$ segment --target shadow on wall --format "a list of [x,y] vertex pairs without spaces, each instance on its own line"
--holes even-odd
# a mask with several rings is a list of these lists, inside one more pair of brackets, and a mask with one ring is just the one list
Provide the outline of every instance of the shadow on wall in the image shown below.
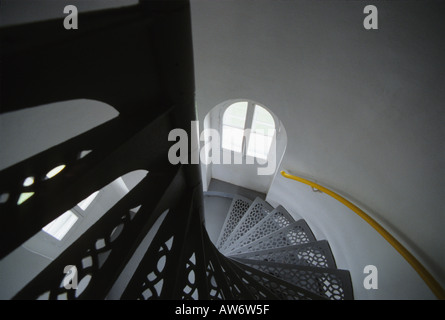
[[1,132],[0,137],[0,148],[2,155],[0,159],[0,170],[4,169],[85,132],[110,120],[120,115],[116,110],[107,104],[98,101],[85,99],[77,99],[73,100],[53,103],[32,108],[10,112],[0,115]]

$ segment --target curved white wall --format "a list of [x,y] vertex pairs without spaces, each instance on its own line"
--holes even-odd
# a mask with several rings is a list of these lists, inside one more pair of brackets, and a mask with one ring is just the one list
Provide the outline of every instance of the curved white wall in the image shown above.
[[[318,240],[324,239],[328,240],[338,268],[350,271],[353,286],[354,298],[358,300],[371,299],[435,299],[434,295],[417,273],[387,241],[351,210],[325,193],[314,192],[310,186],[282,177],[278,174],[266,199],[270,203],[275,206],[280,204],[286,208],[296,220],[303,218],[308,224]],[[376,281],[378,289],[365,289],[363,282],[368,274],[364,272],[365,267],[370,265],[375,266],[378,272]]]
[[[442,228],[445,224],[444,206],[445,192],[444,121],[445,81],[444,48],[443,37],[445,30],[443,19],[445,9],[443,4],[410,1],[398,2],[367,1],[379,8],[379,30],[366,31],[363,27],[363,2],[337,1],[192,1],[192,16],[195,59],[196,92],[198,112],[201,122],[210,109],[221,101],[236,97],[248,97],[267,105],[282,121],[288,135],[288,145],[281,167],[316,179],[321,183],[339,190],[369,207],[377,220],[381,222],[418,257],[445,287],[445,241]],[[403,288],[397,282],[390,282],[395,299]],[[357,225],[357,233],[367,232],[367,226]],[[342,220],[330,222],[338,224],[334,232],[342,227]],[[362,250],[371,249],[363,242]],[[327,221],[320,220],[315,223],[322,225]],[[420,290],[420,297],[429,297]],[[397,273],[398,267],[393,267],[393,272]],[[408,275],[403,281],[411,281]]]

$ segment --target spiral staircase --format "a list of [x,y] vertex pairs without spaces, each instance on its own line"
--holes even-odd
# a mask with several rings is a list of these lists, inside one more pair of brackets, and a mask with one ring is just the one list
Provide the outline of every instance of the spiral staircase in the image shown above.
[[[235,287],[233,278],[227,280],[230,291],[217,298],[236,298],[252,296],[256,299],[301,299],[312,300],[325,299],[336,300],[353,299],[352,286],[349,272],[337,269],[328,242],[324,240],[317,241],[307,223],[298,216],[297,222],[281,205],[274,208],[258,196],[253,200],[240,195],[234,195],[218,192],[207,192],[205,197],[222,197],[231,199],[231,204],[216,244],[213,250],[217,250],[217,254],[233,272],[237,277],[238,283]],[[244,292],[237,290],[240,286],[244,288]]]
[[[181,128],[191,135],[190,122],[196,119],[194,91],[193,55],[188,1],[140,1],[139,5],[82,14],[79,30],[72,32],[63,29],[61,20],[56,19],[0,29],[1,54],[0,112],[5,113],[77,98],[86,98],[102,101],[112,106],[119,112],[119,116],[101,125],[0,171],[0,209],[2,221],[0,228],[0,259],[5,259],[49,223],[90,195],[126,173],[141,169],[149,172],[140,182],[45,268],[14,295],[11,299],[109,299],[116,296],[116,286],[148,235],[152,237],[117,297],[125,299],[353,299],[352,288],[348,271],[338,270],[327,241],[317,241],[304,219],[295,219],[281,206],[273,208],[261,198],[249,199],[239,195],[203,194],[199,164],[170,164],[167,154],[174,143],[166,138],[172,129]],[[206,230],[204,215],[204,197],[231,197],[232,203],[217,243],[212,243]],[[65,266],[76,266],[79,281],[77,288],[64,286]],[[63,164],[65,169],[52,179],[45,178],[46,172]],[[32,194],[25,202],[18,201],[23,193]],[[34,179],[32,186],[22,183],[31,175]],[[62,67],[68,64],[69,72]]]

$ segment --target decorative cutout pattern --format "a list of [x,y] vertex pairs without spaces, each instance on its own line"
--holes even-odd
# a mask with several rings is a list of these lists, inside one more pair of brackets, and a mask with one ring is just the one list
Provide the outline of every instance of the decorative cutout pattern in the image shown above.
[[280,207],[273,211],[257,224],[253,227],[244,235],[237,240],[226,252],[229,252],[237,248],[242,247],[259,239],[271,233],[287,226],[296,221],[287,213],[287,212],[284,208]]
[[241,281],[243,282],[244,286],[248,288],[248,289],[256,300],[265,300],[276,299],[277,297],[265,287],[258,282],[245,272],[242,271],[242,269],[239,269],[238,275]]
[[116,224],[105,228],[102,234],[96,240],[92,241],[90,247],[78,258],[72,257],[78,260],[73,264],[77,270],[78,286],[77,290],[70,289],[65,288],[64,283],[70,281],[64,281],[65,277],[69,277],[69,274],[65,275],[61,272],[56,275],[50,270],[46,270],[38,275],[44,280],[45,286],[40,286],[38,289],[41,293],[32,292],[33,288],[23,293],[27,299],[32,295],[38,299],[46,299],[69,300],[81,298],[83,293],[88,289],[88,285],[94,280],[96,276],[102,269],[113,249],[114,245],[124,231],[132,221],[136,214],[129,211],[120,218]]
[[209,260],[206,269],[207,283],[209,290],[209,296],[211,300],[224,300],[225,298],[220,286],[219,286],[215,276],[215,271],[212,260]]
[[237,254],[255,251],[277,248],[294,245],[307,243],[309,242],[316,241],[312,233],[307,225],[302,219],[286,227],[276,231],[251,243],[232,252],[233,254]]
[[265,261],[283,263],[297,265],[309,266],[321,268],[336,268],[334,260],[328,244],[326,241],[319,241],[315,242],[312,242],[305,244],[273,249],[257,251],[231,256],[231,258],[240,259],[247,259]]
[[164,271],[169,259],[169,255],[171,251],[174,238],[173,235],[169,240],[162,244],[157,252],[154,256],[152,261],[157,262],[152,264],[153,267],[147,270],[145,279],[142,283],[139,289],[139,293],[138,300],[146,300],[160,298],[163,288],[165,275]]
[[196,260],[195,253],[192,253],[186,264],[186,279],[185,277],[186,284],[183,290],[182,299],[183,300],[198,300],[199,298],[199,294],[196,285]]
[[251,205],[251,201],[246,199],[236,197],[233,200],[224,224],[216,246],[219,249],[221,249],[228,238],[237,225]]
[[274,277],[267,273],[258,270],[247,265],[243,265],[242,268],[244,272],[257,282],[259,283],[275,294],[278,299],[285,300],[311,300],[324,299],[323,297],[319,296],[308,291],[304,289],[294,285],[279,278]]
[[[207,259],[205,270],[199,269],[197,262],[200,252],[187,246],[187,253],[183,253],[184,279],[180,278],[176,288],[177,296],[184,300],[190,300],[208,297],[215,300],[227,299],[224,293],[232,299],[290,299],[294,300],[317,299],[339,300],[352,298],[352,287],[348,271],[332,269],[335,265],[328,243],[324,241],[316,241],[305,221],[293,222],[287,212],[276,209],[269,215],[263,202],[255,201],[226,239],[226,244],[232,243],[232,247],[236,247],[238,254],[230,256],[236,259],[233,266],[228,259],[222,256],[220,269],[227,284],[223,290],[215,272],[214,260]],[[136,212],[128,212],[112,225],[107,225],[106,230],[97,237],[75,265],[78,270],[79,286],[77,290],[68,290],[63,287],[63,277],[58,279],[57,289],[44,287],[39,295],[39,299],[80,299],[107,261],[115,243],[135,216]],[[129,296],[141,300],[166,298],[166,294],[163,290],[172,286],[166,285],[170,276],[166,273],[167,265],[175,265],[179,260],[175,258],[172,249],[175,238],[173,230],[167,222],[165,232],[160,232],[160,239],[152,243],[147,260],[135,280]],[[197,274],[206,275],[208,292],[202,295],[198,283]],[[249,240],[255,240],[240,248],[237,247]],[[235,241],[235,234],[244,234]],[[201,241],[190,241],[198,245]],[[255,233],[257,238],[250,238]]]
[[0,204],[3,204],[7,202],[9,198],[9,193],[3,193],[1,194],[0,195]]
[[264,201],[259,198],[257,198],[251,205],[230,235],[227,239],[224,244],[220,249],[221,252],[228,252],[234,243],[252,228],[269,214],[269,212],[272,208]]
[[331,300],[341,300],[351,298],[347,296],[346,297],[344,288],[350,287],[348,283],[348,275],[346,271],[335,269],[324,269],[318,268],[297,266],[272,262],[249,260],[240,260],[241,262],[265,273],[267,273],[300,287]]

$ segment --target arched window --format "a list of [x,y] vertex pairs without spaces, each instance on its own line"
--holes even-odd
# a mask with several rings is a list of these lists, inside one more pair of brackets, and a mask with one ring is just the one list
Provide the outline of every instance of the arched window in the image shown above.
[[237,102],[229,106],[225,111],[223,117],[223,126],[222,145],[224,149],[231,150],[237,152],[242,152],[244,132],[246,124],[246,118],[248,106],[248,103],[244,101],[240,102]]
[[274,117],[263,107],[250,101],[238,101],[227,107],[224,111],[222,125],[222,148],[249,156],[262,159],[267,159],[275,132],[276,127]]

